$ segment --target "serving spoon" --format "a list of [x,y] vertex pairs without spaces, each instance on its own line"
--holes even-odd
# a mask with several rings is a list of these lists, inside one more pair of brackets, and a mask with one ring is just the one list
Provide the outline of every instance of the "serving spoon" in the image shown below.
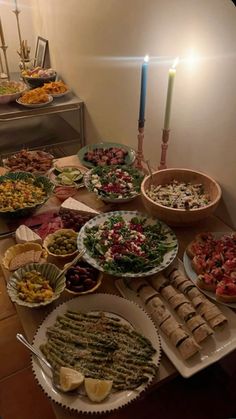
[[63,390],[63,389],[58,382],[58,379],[52,366],[43,356],[37,349],[30,344],[22,334],[18,333],[16,335],[17,340],[19,341],[29,349],[42,363],[48,367],[52,374],[52,383],[55,388],[61,392],[64,393],[71,395],[78,395],[78,394],[82,395],[83,393],[78,391],[78,389],[76,389],[72,391],[67,391]]

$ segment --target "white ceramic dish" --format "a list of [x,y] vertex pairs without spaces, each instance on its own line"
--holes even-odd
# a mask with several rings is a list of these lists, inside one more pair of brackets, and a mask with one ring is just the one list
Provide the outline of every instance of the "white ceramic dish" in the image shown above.
[[[135,330],[141,333],[150,340],[153,346],[157,351],[153,358],[153,362],[158,366],[160,361],[161,354],[160,343],[160,338],[153,322],[141,308],[135,304],[118,296],[106,294],[96,294],[72,299],[62,304],[55,309],[48,315],[39,328],[36,333],[32,344],[37,348],[46,341],[46,331],[49,326],[53,325],[58,315],[70,310],[86,312],[97,311],[104,311],[120,317],[133,326]],[[45,393],[55,402],[75,412],[88,413],[103,413],[113,411],[137,399],[140,395],[149,385],[151,381],[134,390],[112,392],[109,397],[100,403],[95,403],[90,401],[87,396],[79,395],[69,395],[59,392],[52,386],[50,372],[46,367],[33,357],[32,360],[32,367],[36,379]]]
[[[228,307],[216,304],[228,320],[228,324],[224,328],[214,332],[213,336],[209,337],[205,342],[201,343],[202,348],[199,353],[188,360],[183,360],[176,348],[172,345],[167,337],[159,330],[161,341],[162,349],[178,371],[183,377],[188,378],[212,364],[218,361],[225,356],[236,349],[236,314],[230,309]],[[115,284],[122,296],[138,304],[145,309],[145,306],[135,292],[128,288],[123,279],[118,279]],[[179,323],[181,323],[180,319],[173,310],[171,312]],[[179,261],[179,269],[183,270],[183,266],[181,267]]]
[[43,103],[39,103],[31,104],[23,103],[21,100],[21,98],[17,99],[16,100],[17,103],[23,106],[30,108],[34,108],[43,107],[48,105],[53,101],[53,97],[51,95],[47,95],[49,96],[49,100],[47,102]]
[[[77,242],[79,250],[81,250],[85,247],[83,242],[86,236],[86,227],[90,228],[96,225],[99,225],[103,223],[112,216],[122,216],[126,221],[130,221],[134,217],[146,217],[148,224],[155,224],[158,220],[154,218],[147,216],[136,211],[117,211],[113,212],[105,213],[100,214],[87,222],[81,229],[78,235],[78,242]],[[127,277],[142,277],[152,275],[165,269],[173,261],[177,254],[178,248],[178,244],[177,239],[173,231],[164,223],[160,222],[166,229],[167,234],[167,242],[176,242],[176,247],[165,254],[162,262],[150,270],[145,272],[133,273],[128,272],[121,274],[117,274],[118,276]],[[87,262],[97,269],[104,272],[103,268],[90,254],[87,249],[83,257]],[[106,271],[109,273],[114,275],[114,273]]]

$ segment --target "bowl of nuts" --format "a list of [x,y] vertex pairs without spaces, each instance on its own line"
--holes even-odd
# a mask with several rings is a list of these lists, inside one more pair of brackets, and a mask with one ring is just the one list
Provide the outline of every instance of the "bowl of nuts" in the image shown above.
[[70,258],[78,253],[77,244],[77,234],[74,230],[70,229],[60,229],[53,233],[48,235],[43,242],[43,246],[47,251],[49,255],[61,259]]
[[77,295],[82,294],[86,294],[94,292],[101,285],[102,279],[103,274],[83,260],[80,260],[76,265],[68,269],[66,273],[66,289],[69,293]]

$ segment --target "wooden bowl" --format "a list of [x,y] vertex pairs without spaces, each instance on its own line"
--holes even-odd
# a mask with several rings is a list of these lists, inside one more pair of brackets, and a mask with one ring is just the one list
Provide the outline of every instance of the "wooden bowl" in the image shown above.
[[[191,225],[211,215],[218,205],[222,194],[219,184],[211,177],[203,173],[189,169],[177,168],[171,168],[157,171],[153,173],[152,177],[147,175],[143,181],[141,187],[141,193],[143,202],[147,212],[170,225],[171,226],[186,226]],[[164,185],[172,182],[173,180],[195,184],[202,184],[204,189],[205,193],[209,195],[210,203],[203,207],[195,209],[177,209],[164,206],[152,200],[146,193],[152,184],[156,186],[159,185]]]
[[78,249],[70,253],[64,254],[58,254],[60,255],[51,252],[49,249],[50,246],[56,237],[60,236],[60,234],[64,233],[68,233],[72,236],[71,237],[77,238],[78,233],[77,233],[72,229],[60,229],[55,232],[50,234],[44,239],[43,246],[46,250],[48,254],[56,259],[64,261],[63,260],[69,259],[73,256],[74,256],[78,253]]

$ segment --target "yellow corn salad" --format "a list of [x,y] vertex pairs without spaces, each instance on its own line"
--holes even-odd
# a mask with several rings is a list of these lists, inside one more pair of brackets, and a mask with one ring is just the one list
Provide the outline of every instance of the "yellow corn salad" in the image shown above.
[[37,186],[33,184],[33,180],[31,181],[17,180],[18,181],[8,180],[4,180],[0,185],[0,211],[10,211],[23,208],[30,206],[33,206],[39,203],[45,198],[46,194],[45,190],[41,187]]

